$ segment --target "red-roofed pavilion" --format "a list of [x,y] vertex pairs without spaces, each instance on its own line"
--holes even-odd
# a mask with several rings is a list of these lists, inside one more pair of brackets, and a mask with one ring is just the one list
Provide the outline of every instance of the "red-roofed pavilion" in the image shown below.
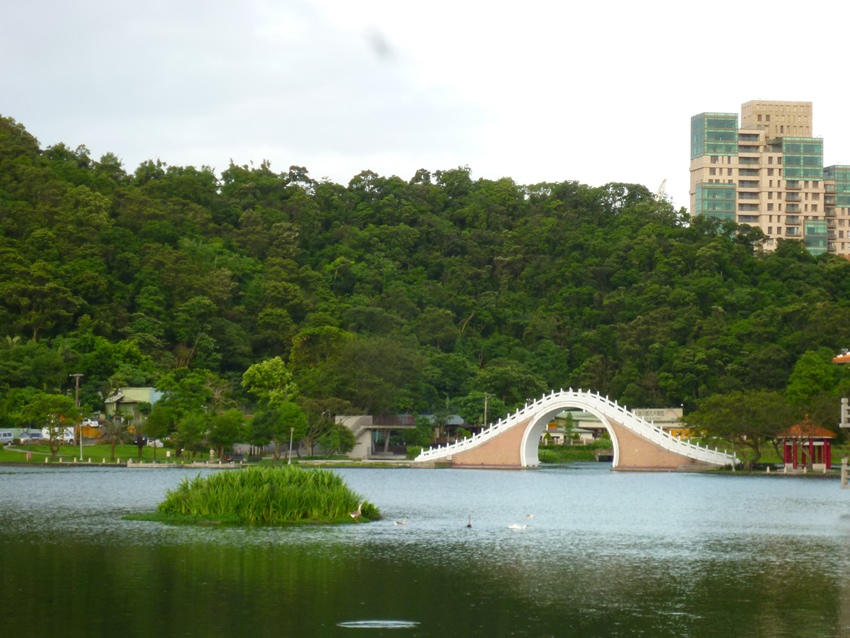
[[777,438],[784,440],[784,462],[787,467],[807,467],[810,463],[813,470],[831,469],[832,439],[836,438],[835,434],[825,428],[810,422],[807,417],[803,422],[795,425],[778,435]]

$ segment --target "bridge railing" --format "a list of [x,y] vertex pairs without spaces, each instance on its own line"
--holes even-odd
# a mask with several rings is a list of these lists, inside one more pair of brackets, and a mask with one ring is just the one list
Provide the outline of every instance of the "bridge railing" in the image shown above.
[[476,447],[491,439],[528,418],[568,400],[576,407],[586,407],[596,410],[613,419],[631,431],[665,449],[705,463],[724,466],[737,462],[735,455],[682,440],[641,417],[636,415],[623,406],[598,393],[571,389],[554,391],[528,403],[522,408],[486,428],[473,436],[448,444],[423,450],[415,460],[420,461],[435,460]]

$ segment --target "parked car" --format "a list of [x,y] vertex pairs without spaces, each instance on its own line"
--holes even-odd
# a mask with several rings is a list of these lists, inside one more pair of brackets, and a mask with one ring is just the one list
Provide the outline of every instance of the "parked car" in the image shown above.
[[[75,428],[71,427],[64,427],[59,435],[63,444],[71,444],[75,442]],[[44,427],[41,431],[41,437],[44,442],[49,441],[50,437],[50,430]]]
[[15,437],[12,432],[8,430],[3,430],[5,431],[0,431],[0,444],[5,445],[11,445]]
[[82,422],[82,426],[87,427],[100,427],[100,424],[97,419],[91,418],[85,418]]
[[20,435],[20,440],[22,444],[35,443],[44,443],[45,439],[40,431],[31,431],[27,432],[25,431]]
[[163,443],[161,440],[157,439],[148,439],[147,444],[147,446],[152,447],[161,448],[163,447]]

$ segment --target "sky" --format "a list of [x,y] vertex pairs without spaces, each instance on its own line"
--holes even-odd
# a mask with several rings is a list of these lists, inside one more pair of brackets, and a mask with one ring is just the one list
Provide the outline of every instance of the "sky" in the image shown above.
[[[688,207],[690,116],[703,112],[739,112],[741,103],[755,99],[811,101],[814,105],[814,135],[824,137],[824,164],[850,163],[850,120],[846,119],[845,33],[850,4],[714,0],[701,11],[696,3],[659,1],[523,2],[363,0],[73,0],[0,0],[0,115],[18,120],[45,148],[58,143],[87,147],[94,160],[111,151],[130,173],[148,159],[178,166],[211,166],[218,174],[231,163],[256,166],[268,159],[274,172],[286,172],[291,165],[306,167],[311,177],[346,184],[362,170],[409,180],[420,167],[433,172],[468,165],[474,179],[511,178],[519,184],[571,181],[597,186],[612,182],[639,183],[655,192],[663,182],[674,205]],[[812,20],[801,29],[800,13]]]

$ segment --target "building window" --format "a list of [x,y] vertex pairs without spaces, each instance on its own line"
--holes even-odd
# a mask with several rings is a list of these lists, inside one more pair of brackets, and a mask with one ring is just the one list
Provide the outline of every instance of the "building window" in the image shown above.
[[716,173],[716,169],[713,167],[712,166],[709,170],[709,174],[711,175],[715,175]]
[[773,192],[771,191],[770,190],[767,194],[767,198],[768,200],[773,199]]
[[711,163],[713,164],[717,164],[718,162],[718,156],[711,156]]
[[[768,211],[772,211],[773,209],[773,203],[768,203],[767,205],[767,209]],[[771,220],[772,222],[772,217]]]
[[812,212],[818,213],[818,205],[816,204],[812,204]]
[[771,235],[773,231],[772,227],[768,227],[767,232],[768,235]]
[[727,171],[727,175],[732,175],[732,170],[733,170],[732,168],[728,168]]
[[773,174],[773,169],[771,168],[769,168],[767,172],[768,176],[772,176]]
[[768,164],[773,164],[773,156],[769,156],[768,159]]
[[812,193],[812,200],[817,201],[819,201],[819,198],[820,194],[818,193]]

